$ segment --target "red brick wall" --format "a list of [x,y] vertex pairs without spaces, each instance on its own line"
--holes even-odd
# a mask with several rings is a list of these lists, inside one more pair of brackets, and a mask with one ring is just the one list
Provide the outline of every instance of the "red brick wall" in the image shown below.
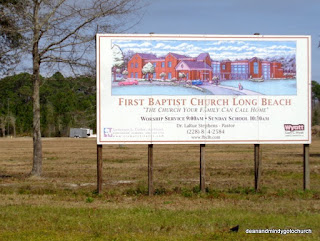
[[[143,65],[143,61],[141,57],[137,54],[136,54],[129,60],[128,65],[128,78],[131,78],[131,73],[133,73],[133,78],[136,78],[135,73],[138,73],[138,78],[142,78],[142,70],[141,72]],[[137,62],[138,66],[136,68],[136,64]],[[133,68],[132,66],[131,64],[133,64]]]
[[210,67],[212,63],[211,61],[211,57],[210,59],[209,54],[205,59],[205,63],[207,63]]
[[[163,72],[167,74],[166,71],[165,67],[163,68],[161,67],[161,63],[166,61],[164,60],[158,60],[154,61],[151,61],[153,64],[156,63],[155,71],[157,80],[158,79],[161,79],[160,74]],[[166,74],[166,76],[165,79],[167,76]]]
[[272,62],[271,65],[271,78],[284,78],[284,72],[283,74],[282,64],[278,62]]
[[[179,62],[173,55],[169,54],[168,54],[165,59],[165,64],[166,74],[167,74],[166,76],[168,77],[168,73],[171,72],[171,78],[176,78],[178,79],[177,73],[175,69],[175,68]],[[168,67],[168,62],[170,62],[171,60],[171,67]]]
[[[259,59],[255,59],[255,60],[249,62],[249,76],[251,76],[253,78],[261,78],[262,74],[262,64],[260,60]],[[256,75],[254,72],[254,63],[258,63],[258,72]]]
[[[220,64],[220,68],[221,78],[224,79],[228,80],[231,79],[231,62],[229,61],[225,61],[227,62],[221,62]],[[223,66],[225,66],[225,69],[223,69]]]

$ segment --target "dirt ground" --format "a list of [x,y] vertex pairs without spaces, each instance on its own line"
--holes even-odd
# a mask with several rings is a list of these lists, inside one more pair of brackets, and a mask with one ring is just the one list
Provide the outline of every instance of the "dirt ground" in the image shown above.
[[[85,190],[96,189],[96,139],[48,138],[43,138],[43,175],[39,180],[28,177],[32,167],[32,138],[15,138],[11,139],[3,138],[0,142],[0,187],[17,187],[24,185],[32,184],[32,188],[47,186]],[[211,189],[218,190],[227,190],[241,188],[254,188],[254,176],[253,145],[206,145],[206,186]],[[154,145],[154,182],[155,188],[164,191],[170,191],[196,187],[199,183],[199,145]],[[104,191],[122,192],[129,189],[146,188],[147,184],[147,145],[103,145],[103,175]],[[303,145],[261,145],[262,151],[262,170],[261,187],[269,190],[276,189],[294,190],[302,189],[303,181]],[[311,190],[320,191],[320,138],[313,140],[310,150]]]
[[[262,145],[262,164],[261,191],[254,192],[254,154],[253,145],[206,145],[206,193],[199,193],[199,145],[154,145],[154,180],[155,196],[148,197],[147,145],[103,145],[103,194],[96,194],[96,139],[43,138],[43,175],[39,178],[29,176],[32,166],[32,138],[1,138],[0,143],[0,240],[162,240],[312,240],[320,240],[320,139],[314,139],[310,149],[311,190],[303,191],[303,145]],[[246,229],[311,229],[313,234],[247,234]],[[230,232],[230,228],[240,224],[239,233]]]

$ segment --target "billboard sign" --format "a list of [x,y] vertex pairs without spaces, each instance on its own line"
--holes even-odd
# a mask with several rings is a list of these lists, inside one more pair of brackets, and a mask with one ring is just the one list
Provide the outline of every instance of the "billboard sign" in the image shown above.
[[97,40],[97,144],[107,144],[126,143],[130,144],[157,143],[169,144],[200,143],[311,143],[311,113],[310,109],[311,93],[311,75],[310,36],[235,36],[205,35],[128,35],[98,34]]

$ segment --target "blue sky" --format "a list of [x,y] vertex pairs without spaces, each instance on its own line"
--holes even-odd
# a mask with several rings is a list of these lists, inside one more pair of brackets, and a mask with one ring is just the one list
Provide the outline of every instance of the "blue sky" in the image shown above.
[[312,79],[316,80],[320,82],[320,50],[318,46],[320,30],[320,0],[270,0],[263,1],[253,0],[148,0],[149,4],[141,21],[135,28],[135,33],[148,33],[153,32],[157,34],[221,34],[244,35],[250,35],[258,32],[264,35],[312,35]]
[[154,53],[157,57],[164,56],[168,53],[172,52],[189,56],[195,57],[204,52],[209,53],[213,60],[223,60],[228,59],[232,60],[239,59],[249,59],[253,57],[258,57],[264,59],[268,57],[294,57],[296,52],[296,41],[254,41],[250,40],[238,41],[214,40],[208,41],[202,40],[177,40],[173,41],[167,40],[154,40],[150,41],[140,40],[116,40],[112,42],[116,44],[125,52],[130,50],[134,52],[145,53]]

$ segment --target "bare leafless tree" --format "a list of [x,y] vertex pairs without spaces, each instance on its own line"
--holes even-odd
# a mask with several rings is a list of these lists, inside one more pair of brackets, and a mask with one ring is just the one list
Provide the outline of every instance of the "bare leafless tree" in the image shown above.
[[33,83],[33,167],[30,175],[40,176],[42,172],[42,146],[40,126],[40,102],[39,98],[40,80],[40,70],[51,68],[68,70],[77,73],[84,68],[91,68],[94,64],[94,41],[96,33],[101,32],[108,33],[125,31],[141,19],[141,10],[144,6],[144,0],[89,0],[85,1],[69,0],[16,0],[8,1],[0,0],[3,16],[16,20],[15,28],[8,26],[5,30],[10,33],[10,31],[18,33],[23,36],[24,42],[20,47],[20,51],[19,55],[27,59],[26,54],[32,55]]

